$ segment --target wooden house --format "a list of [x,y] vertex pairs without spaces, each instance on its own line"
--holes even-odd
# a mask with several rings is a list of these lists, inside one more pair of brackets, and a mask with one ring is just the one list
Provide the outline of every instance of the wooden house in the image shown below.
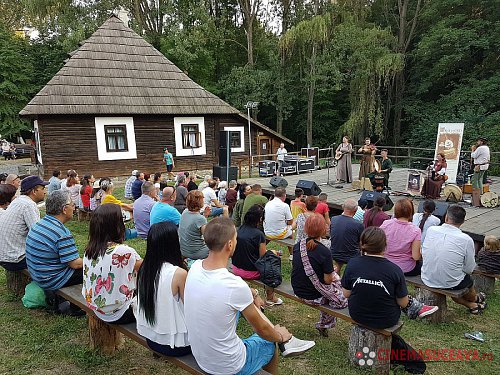
[[[92,172],[96,177],[127,175],[134,169],[152,172],[165,169],[163,161],[163,148],[167,147],[174,156],[177,170],[189,170],[210,169],[218,163],[219,131],[226,130],[231,132],[231,144],[232,166],[244,160],[244,165],[248,165],[249,151],[248,123],[247,116],[197,84],[163,55],[116,17],[112,16],[88,39],[83,42],[80,48],[73,52],[63,67],[25,107],[19,114],[33,121],[41,174],[47,179],[55,169],[76,169],[81,175]],[[251,120],[251,135],[252,155],[275,153],[280,143],[293,144],[290,140],[257,121]]]

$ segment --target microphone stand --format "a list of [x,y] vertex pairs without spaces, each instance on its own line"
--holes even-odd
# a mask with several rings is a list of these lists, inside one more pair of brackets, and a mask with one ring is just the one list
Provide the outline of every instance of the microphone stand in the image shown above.
[[333,147],[335,144],[335,142],[328,146],[329,150],[329,152],[327,156],[327,182],[325,183],[321,183],[320,186],[323,185],[325,185],[332,186],[330,182],[330,174],[331,160],[333,152]]

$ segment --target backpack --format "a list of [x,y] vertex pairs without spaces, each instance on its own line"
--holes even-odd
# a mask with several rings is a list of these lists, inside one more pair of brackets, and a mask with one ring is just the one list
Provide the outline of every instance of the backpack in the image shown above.
[[282,283],[281,266],[281,259],[270,250],[268,250],[265,254],[256,261],[255,266],[260,274],[260,280],[266,285],[270,287],[275,288]]

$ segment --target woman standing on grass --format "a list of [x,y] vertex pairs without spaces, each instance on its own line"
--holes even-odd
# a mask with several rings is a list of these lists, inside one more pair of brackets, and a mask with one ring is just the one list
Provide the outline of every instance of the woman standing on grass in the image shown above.
[[187,275],[187,271],[182,259],[176,225],[170,222],[161,222],[151,226],[148,234],[146,255],[138,273],[137,286],[138,298],[138,307],[136,315],[138,333],[146,338],[148,346],[156,352],[169,356],[181,356],[191,353],[185,321],[183,304],[185,283]]
[[94,310],[97,317],[108,323],[123,324],[135,321],[132,305],[136,286],[135,275],[142,262],[141,258],[134,249],[124,244],[125,229],[120,206],[112,203],[99,206],[91,217],[89,229],[89,242],[85,250],[84,261],[84,271],[82,292],[90,308]]
[[91,212],[90,201],[93,190],[93,184],[95,181],[93,175],[89,174],[85,175],[84,175],[80,191],[80,198],[82,203],[82,207],[81,207],[84,211]]

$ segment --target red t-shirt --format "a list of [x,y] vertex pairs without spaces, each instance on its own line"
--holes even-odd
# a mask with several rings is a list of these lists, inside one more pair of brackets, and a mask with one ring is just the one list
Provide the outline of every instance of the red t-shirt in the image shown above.
[[324,216],[324,214],[329,212],[329,207],[326,203],[322,202],[318,202],[317,207],[316,206],[315,212],[323,216]]
[[84,192],[81,196],[82,203],[84,207],[90,207],[90,197],[92,193],[92,189],[93,190],[91,186],[86,186],[84,190]]

